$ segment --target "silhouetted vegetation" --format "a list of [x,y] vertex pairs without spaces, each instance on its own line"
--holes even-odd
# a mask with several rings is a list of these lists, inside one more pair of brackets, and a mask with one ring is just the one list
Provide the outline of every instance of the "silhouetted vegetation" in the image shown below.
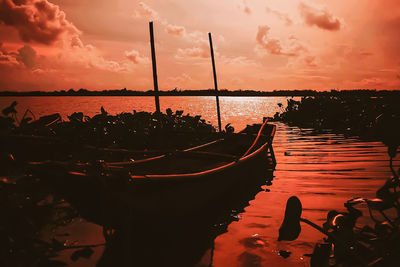
[[[221,96],[315,96],[326,95],[339,96],[337,95],[348,96],[354,95],[361,96],[387,96],[400,95],[400,91],[380,90],[381,91],[367,89],[353,90],[341,90],[343,91],[335,90],[327,91],[305,90],[277,90],[269,91],[247,90],[243,90],[241,89],[232,91],[225,89],[220,89],[217,93]],[[4,91],[0,92],[0,96],[154,96],[155,92],[152,90],[145,91],[127,90],[127,88],[111,90],[93,91],[82,88],[78,90],[73,89],[47,92],[48,91],[32,91],[26,92]],[[168,91],[158,91],[159,96],[215,96],[217,92],[213,89],[193,90],[184,90],[176,88]]]
[[199,116],[184,115],[183,111],[179,110],[174,113],[171,109],[167,109],[165,114],[163,113],[136,112],[130,113],[124,112],[114,116],[108,114],[102,107],[100,113],[92,117],[86,116],[81,112],[75,112],[68,117],[68,121],[63,121],[59,114],[46,115],[34,121],[33,114],[26,112],[21,121],[17,121],[15,114],[14,104],[2,110],[5,116],[0,116],[0,131],[7,132],[8,134],[57,138],[65,143],[77,145],[92,145],[106,147],[121,147],[129,149],[176,149],[196,144],[210,137],[210,134],[215,133],[215,128]]
[[[185,115],[182,110],[174,111],[167,109],[165,113],[136,112],[111,115],[102,107],[97,115],[90,117],[80,112],[73,112],[65,122],[59,114],[46,115],[36,119],[33,113],[26,111],[21,120],[17,120],[16,101],[5,108],[0,116],[0,163],[4,166],[0,171],[0,199],[0,211],[4,218],[0,222],[0,266],[36,266],[51,267],[67,265],[56,258],[62,250],[69,249],[71,261],[92,257],[92,247],[104,246],[105,250],[97,266],[104,266],[134,264],[141,266],[191,266],[200,260],[206,251],[213,248],[213,238],[226,231],[230,222],[237,220],[237,216],[267,181],[271,185],[273,171],[262,166],[263,171],[242,170],[253,179],[244,179],[239,186],[223,182],[219,186],[223,189],[221,195],[216,193],[217,203],[208,200],[196,208],[189,206],[191,213],[186,212],[167,217],[175,208],[145,212],[146,216],[132,216],[134,205],[128,207],[130,194],[152,194],[159,189],[151,187],[149,191],[137,192],[125,191],[132,181],[130,170],[114,169],[112,173],[104,163],[108,154],[119,153],[126,158],[110,157],[114,160],[132,161],[131,156],[137,151],[147,154],[164,152],[172,155],[177,149],[190,147],[224,136],[233,137],[234,128],[228,124],[225,128],[225,133],[216,133],[215,127],[198,116]],[[98,244],[75,246],[68,242],[68,234],[56,235],[54,230],[61,226],[65,226],[80,215],[90,221],[99,222],[86,214],[81,201],[72,201],[68,196],[84,195],[91,212],[100,217],[106,244]],[[82,167],[84,173],[97,179],[67,180],[68,186],[63,181],[64,169],[54,169],[46,164],[50,161],[65,164],[68,173],[73,173],[76,167]],[[187,192],[193,196],[194,189],[202,187],[197,181]],[[111,224],[101,219],[106,216],[119,224]],[[163,190],[168,190],[167,184],[157,184]],[[234,181],[231,173],[224,178]],[[203,188],[198,194],[208,194]],[[46,166],[40,170],[34,166]],[[248,133],[256,130],[250,127]],[[189,200],[185,196],[181,201]],[[187,188],[185,179],[183,187]]]
[[398,129],[391,132],[398,133],[400,129],[400,124],[399,120],[400,116],[400,96],[398,95],[379,97],[372,97],[364,95],[351,95],[340,93],[339,94],[321,95],[304,97],[299,101],[292,99],[287,99],[287,107],[280,113],[275,114],[274,119],[279,120],[302,127],[321,129],[331,129],[343,133],[351,135],[357,135],[363,137],[377,139],[380,135],[376,130],[376,120],[379,115],[384,114],[393,118],[393,125]]
[[[94,162],[96,153],[90,150],[90,146],[97,147],[138,149],[142,150],[157,149],[172,150],[197,144],[208,138],[215,133],[215,128],[199,116],[184,115],[182,111],[173,112],[168,108],[166,114],[141,112],[123,113],[113,116],[109,115],[102,107],[99,114],[92,117],[85,116],[82,112],[76,112],[68,116],[68,121],[63,121],[58,113],[35,119],[33,114],[27,111],[21,120],[17,120],[15,107],[18,103],[14,101],[10,106],[3,109],[0,119],[0,213],[3,217],[0,221],[0,266],[35,266],[54,267],[66,264],[54,259],[61,250],[71,249],[71,260],[76,260],[82,257],[89,257],[93,252],[89,246],[73,247],[65,243],[66,237],[52,235],[52,229],[69,224],[73,218],[78,217],[78,211],[57,194],[49,181],[38,176],[30,174],[29,167],[26,163],[33,160],[58,159],[69,161],[78,161],[83,158]],[[106,159],[105,151],[99,159]],[[53,180],[58,177],[49,177]]]

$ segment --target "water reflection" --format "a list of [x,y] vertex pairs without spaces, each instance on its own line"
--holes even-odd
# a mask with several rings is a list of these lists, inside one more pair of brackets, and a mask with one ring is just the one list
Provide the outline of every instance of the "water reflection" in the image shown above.
[[[323,236],[305,226],[298,240],[290,243],[277,243],[277,230],[281,224],[286,201],[292,195],[297,195],[302,200],[304,216],[316,222],[325,220],[327,211],[342,208],[345,201],[356,196],[371,198],[389,175],[387,148],[380,143],[362,141],[358,139],[330,132],[316,132],[309,129],[302,129],[278,123],[277,134],[274,141],[274,146],[277,162],[273,186],[268,188],[264,185],[261,192],[259,186],[266,184],[265,177],[272,177],[272,174],[264,176],[259,183],[248,187],[244,186],[239,187],[240,194],[231,189],[229,197],[222,198],[198,213],[198,217],[177,216],[170,220],[163,218],[153,218],[137,222],[132,227],[115,234],[114,244],[108,244],[99,264],[118,266],[150,266],[142,263],[148,260],[158,264],[156,257],[158,252],[175,267],[181,264],[207,266],[212,261],[214,267],[235,266],[309,266],[309,261],[304,255],[312,252],[313,246]],[[48,98],[17,99],[22,108],[30,108],[41,115],[57,112],[63,112],[68,115],[75,111],[83,111],[84,113],[97,112],[102,105],[112,113],[136,110],[153,110],[154,100],[150,98],[114,98],[110,97],[88,98],[72,98],[54,99]],[[237,130],[252,122],[259,122],[263,115],[273,116],[277,102],[285,103],[286,99],[247,98],[258,103],[246,109],[247,102],[221,98],[221,108],[226,122],[231,122]],[[215,98],[179,98],[167,97],[161,100],[162,109],[171,106],[173,110],[181,109],[192,114],[202,114],[204,118],[215,123]],[[75,234],[71,233],[70,239],[83,240],[80,244],[102,243],[102,231],[93,226]],[[100,257],[101,251],[94,254],[88,263],[84,258],[74,263],[68,262],[73,266],[94,266]],[[286,259],[279,255],[280,249],[292,252]],[[8,105],[15,99],[0,98]],[[247,191],[250,191],[248,196],[239,196]],[[96,229],[95,233],[90,233],[91,229]]]
[[[292,195],[296,195],[302,200],[304,217],[316,222],[325,221],[327,212],[333,209],[342,210],[344,202],[356,196],[375,198],[375,192],[391,174],[388,165],[387,149],[382,143],[364,141],[329,132],[316,132],[310,129],[302,129],[283,124],[277,123],[278,128],[274,141],[274,148],[277,161],[274,183],[269,192],[260,192],[241,215],[241,220],[229,225],[227,233],[218,236],[215,241],[214,262],[214,267],[235,266],[310,266],[309,258],[305,255],[312,253],[314,244],[324,236],[307,225],[302,228],[302,232],[297,240],[292,242],[277,242],[278,230],[281,224],[287,199]],[[283,258],[280,254],[281,250],[291,252],[288,258]],[[360,223],[365,222],[366,217],[362,217]],[[397,159],[396,166],[400,165]]]
[[[278,123],[278,129],[274,144],[278,164],[274,173],[267,173],[249,184],[230,189],[228,194],[199,211],[193,217],[185,214],[171,218],[144,218],[131,224],[132,226],[115,233],[113,241],[108,243],[103,255],[99,258],[94,257],[88,266],[94,266],[98,260],[98,266],[208,266],[211,262],[214,267],[237,266],[309,266],[309,259],[305,255],[311,253],[315,243],[323,236],[305,225],[298,240],[291,242],[277,242],[278,230],[281,223],[286,201],[291,195],[298,195],[302,202],[304,216],[316,222],[325,220],[327,211],[342,208],[345,201],[355,196],[374,197],[375,192],[390,174],[387,164],[386,148],[380,143],[363,141],[330,133],[316,133],[311,130],[301,129]],[[281,251],[291,252],[285,259]],[[268,187],[269,181],[274,176],[273,186]]]
[[[273,180],[273,171],[268,171],[257,177],[248,177],[247,182],[239,187],[233,187],[228,192],[212,203],[210,203],[202,209],[191,215],[182,214],[178,216],[164,218],[155,216],[151,217],[126,219],[124,226],[110,234],[105,235],[107,241],[103,254],[97,263],[97,266],[206,266],[213,266],[214,241],[215,237],[227,231],[227,227],[231,222],[239,220],[241,214],[258,192],[265,189],[265,184]],[[256,246],[262,244],[262,240],[254,241]]]
[[[86,115],[92,117],[99,111],[101,106],[111,114],[115,114],[123,112],[141,111],[154,112],[154,98],[152,97],[83,97],[18,97],[18,101],[17,110],[20,117],[26,109],[30,109],[38,117],[55,113],[59,113],[65,119],[74,112],[82,112]],[[237,131],[246,127],[246,124],[260,123],[263,116],[272,116],[280,109],[277,104],[282,102],[285,108],[288,97],[220,97],[221,113],[223,126],[231,122]],[[185,114],[197,115],[201,115],[205,120],[210,121],[213,125],[217,125],[217,116],[215,102],[215,97],[209,96],[195,97],[169,96],[160,98],[161,111],[165,111],[168,107],[174,110],[184,110]],[[0,107],[6,107],[15,100],[15,97],[0,97]]]

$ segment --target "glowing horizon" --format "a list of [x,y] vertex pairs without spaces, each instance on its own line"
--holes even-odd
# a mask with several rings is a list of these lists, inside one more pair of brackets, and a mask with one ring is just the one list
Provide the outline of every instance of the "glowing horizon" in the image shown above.
[[312,0],[252,1],[248,0],[224,1],[192,1],[174,0],[166,1],[90,0],[72,1],[50,0],[0,0],[0,90],[26,91],[37,90],[49,91],[85,88],[95,90],[126,88],[130,90],[149,90],[153,89],[148,26],[148,21],[154,21],[159,85],[160,90],[170,90],[176,87],[184,90],[213,88],[212,72],[207,33],[212,31],[219,87],[231,90],[244,89],[267,91],[290,89],[330,90],[361,89],[395,90],[400,88],[400,6],[396,0],[334,1]]

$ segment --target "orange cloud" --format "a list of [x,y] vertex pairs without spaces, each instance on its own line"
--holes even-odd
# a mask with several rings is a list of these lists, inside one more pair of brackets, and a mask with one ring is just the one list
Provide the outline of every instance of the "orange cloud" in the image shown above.
[[168,77],[167,80],[167,84],[171,86],[180,87],[184,86],[189,82],[193,81],[192,77],[185,73],[182,73],[181,75],[173,77]]
[[[171,5],[164,1],[128,0],[119,0],[117,5],[111,1],[82,0],[78,1],[46,0],[0,0],[0,38],[5,44],[0,50],[0,90],[52,90],[84,87],[90,89],[126,88],[142,90],[152,89],[149,40],[147,20],[155,20],[160,89],[170,89],[176,86],[189,89],[200,89],[212,86],[212,77],[210,73],[210,52],[207,35],[207,30],[213,33],[218,75],[222,87],[232,89],[258,88],[262,90],[308,88],[359,88],[400,89],[400,52],[399,48],[400,6],[397,0],[378,1],[374,0],[352,1],[344,0],[324,1],[325,8],[312,5],[323,1],[301,0],[295,1],[252,1],[248,0],[196,1],[174,0]],[[296,34],[297,38],[291,37],[292,32]],[[267,60],[259,55],[268,56]]]
[[129,51],[125,51],[125,55],[129,60],[135,64],[144,63],[148,63],[149,61],[150,60],[146,57],[141,56],[139,52],[133,49],[134,50]]
[[270,27],[265,25],[266,26],[259,26],[258,31],[256,36],[256,40],[260,48],[261,48],[271,54],[275,55],[294,56],[298,56],[301,51],[307,51],[305,47],[297,41],[297,39],[291,36],[288,43],[286,48],[283,48],[279,39],[273,39],[268,36]]
[[65,18],[65,13],[58,8],[60,7],[45,0],[26,0],[18,1],[18,5],[11,0],[4,0],[0,2],[0,20],[6,25],[16,28],[21,39],[26,42],[35,41],[44,44],[49,45],[60,39],[61,36],[65,33],[76,34],[80,33],[74,25]]
[[208,58],[210,57],[210,53],[209,48],[205,43],[204,45],[188,48],[183,49],[179,48],[176,57],[179,58]]
[[135,17],[141,18],[144,17],[150,18],[156,20],[157,20],[160,18],[157,11],[156,11],[149,6],[143,2],[139,2],[138,5],[139,6],[136,10],[135,13]]
[[9,67],[19,65],[19,63],[17,59],[16,58],[17,54],[15,53],[10,53],[3,47],[3,43],[0,42],[0,66],[7,67],[7,66]]
[[315,67],[318,65],[315,62],[316,57],[314,56],[312,56],[308,55],[310,56],[305,56],[304,58],[304,62],[305,62],[307,66],[311,67]]
[[148,18],[159,21],[165,28],[165,30],[168,34],[183,37],[189,37],[189,36],[186,31],[185,27],[179,25],[171,24],[167,20],[160,17],[157,11],[152,8],[146,4],[142,2],[139,2],[139,6],[136,10],[134,16],[138,18]]
[[272,39],[268,38],[268,33],[270,29],[270,27],[266,26],[259,26],[256,38],[257,41],[260,46],[271,54],[280,55],[282,54],[282,48],[279,40],[275,39]]
[[387,80],[380,77],[367,77],[369,78],[365,78],[358,82],[359,85],[364,87],[367,88],[374,88],[379,87],[383,85],[385,85],[389,82]]
[[247,3],[246,0],[242,0],[240,4],[238,6],[241,10],[248,15],[250,15],[252,12]]
[[171,24],[168,24],[166,28],[167,33],[172,34],[170,35],[184,36],[186,32],[185,27]]
[[289,26],[293,24],[293,22],[289,17],[288,15],[280,12],[276,10],[271,9],[267,7],[266,10],[267,13],[269,13],[273,14],[279,18],[280,19],[284,21],[287,26]]
[[19,65],[19,63],[14,56],[10,55],[0,51],[0,65],[11,66]]
[[[34,41],[40,43],[50,46],[47,51],[48,55],[48,59],[39,63],[45,69],[51,69],[54,67],[60,70],[74,64],[76,68],[82,67],[87,68],[93,68],[113,72],[127,71],[127,67],[123,63],[112,60],[105,59],[100,51],[90,44],[85,45],[79,37],[81,33],[72,23],[67,20],[64,12],[60,10],[59,6],[50,3],[46,0],[23,0],[17,1],[5,0],[0,2],[0,21],[3,21],[6,25],[14,27],[18,32],[21,39],[26,42]],[[26,68],[31,69],[35,67],[39,62],[35,50],[30,46],[26,45],[18,50],[18,53],[6,55],[2,51],[2,61],[12,62],[15,66],[15,60],[23,64]],[[134,55],[130,53],[127,57],[132,60]],[[140,56],[136,60],[143,60]],[[63,41],[60,43],[54,44],[57,41]],[[58,50],[58,55],[53,54]],[[10,58],[10,55],[16,59]]]
[[258,65],[255,61],[248,58],[244,56],[233,57],[233,58],[222,56],[221,61],[225,64],[229,64],[235,66],[256,66]]
[[114,72],[122,72],[127,70],[127,67],[123,64],[119,62],[112,60],[105,59],[97,48],[91,45],[87,45],[83,47],[74,47],[67,49],[64,53],[59,55],[59,59],[62,64],[75,65],[77,64],[86,68],[94,68],[107,71]]
[[326,30],[332,31],[336,31],[340,30],[341,26],[341,23],[339,19],[335,17],[327,11],[325,10],[320,10],[307,5],[303,3],[300,3],[299,7],[301,15],[305,21],[307,25],[312,26],[316,26],[319,28]]

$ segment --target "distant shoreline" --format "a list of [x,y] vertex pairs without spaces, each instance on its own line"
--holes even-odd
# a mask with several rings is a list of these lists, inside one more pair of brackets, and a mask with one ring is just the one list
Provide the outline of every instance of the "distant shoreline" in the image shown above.
[[[242,90],[230,91],[225,89],[217,92],[219,96],[257,97],[280,97],[278,96],[294,97],[324,95],[347,95],[368,96],[372,97],[377,96],[387,96],[400,95],[400,90],[384,90],[380,91],[374,90],[343,90],[339,91],[337,90],[325,91],[303,90],[290,90],[268,91]],[[76,91],[72,89],[65,91],[52,91],[48,92],[40,91],[18,92],[12,91],[0,91],[0,97],[12,97],[35,96],[97,96],[95,97],[104,96],[154,96],[155,92],[151,90],[147,91],[134,91],[124,89],[116,90],[90,91],[86,89],[80,89]],[[212,89],[206,90],[183,90],[159,91],[158,96],[216,96],[216,92]]]

